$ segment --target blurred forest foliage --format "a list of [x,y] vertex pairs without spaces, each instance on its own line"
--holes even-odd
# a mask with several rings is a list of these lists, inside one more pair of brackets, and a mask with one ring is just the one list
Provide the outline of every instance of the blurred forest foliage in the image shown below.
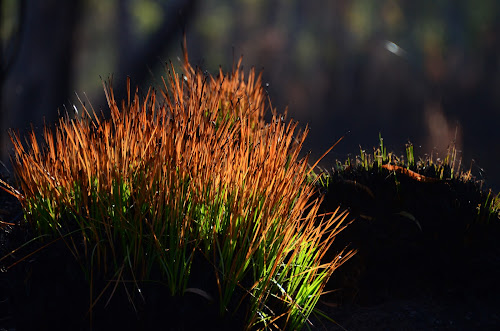
[[[337,139],[348,132],[342,144],[335,148],[325,162],[357,153],[360,145],[368,149],[377,144],[378,133],[382,132],[389,150],[402,151],[408,139],[417,146],[417,156],[436,152],[442,158],[449,144],[455,141],[462,153],[466,168],[474,158],[473,173],[498,190],[500,186],[500,173],[496,170],[500,162],[500,57],[500,2],[493,0],[330,0],[318,1],[296,0],[113,0],[107,1],[1,0],[1,125],[2,133],[8,128],[28,129],[30,121],[37,127],[56,121],[58,109],[71,108],[78,103],[74,93],[85,99],[84,92],[97,110],[106,108],[100,77],[107,79],[111,74],[116,88],[123,91],[126,75],[144,91],[150,84],[157,84],[167,60],[180,64],[182,29],[186,31],[191,62],[215,74],[219,66],[228,71],[242,54],[246,65],[264,69],[264,83],[274,105],[281,112],[289,105],[289,115],[311,128],[306,150],[311,150],[313,158],[317,158]],[[5,133],[3,139],[3,160],[9,151]]]

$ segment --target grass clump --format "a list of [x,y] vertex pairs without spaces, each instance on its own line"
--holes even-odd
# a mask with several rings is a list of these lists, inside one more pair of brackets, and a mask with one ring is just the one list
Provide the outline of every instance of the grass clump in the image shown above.
[[[42,143],[32,132],[27,138],[26,147],[16,133],[11,134],[15,152],[13,163],[19,190],[2,183],[21,202],[27,220],[41,237],[60,238],[79,262],[90,284],[90,309],[107,294],[109,299],[122,288],[130,299],[148,282],[158,281],[167,286],[170,296],[182,296],[189,291],[217,303],[220,316],[243,314],[246,328],[299,329],[305,325],[328,280],[336,268],[353,255],[352,251],[341,252],[325,263],[323,258],[336,236],[343,228],[347,213],[337,210],[326,215],[318,215],[321,199],[316,197],[314,184],[308,181],[308,158],[298,156],[308,131],[298,132],[296,124],[273,111],[271,122],[265,123],[266,98],[261,85],[261,77],[251,70],[246,78],[239,63],[230,74],[205,75],[189,65],[186,55],[183,75],[177,73],[171,64],[159,92],[151,88],[142,99],[139,92],[132,93],[127,81],[127,98],[120,103],[115,99],[111,83],[105,84],[105,90],[112,117],[107,119],[84,107],[79,118],[62,117],[54,129],[44,128]],[[211,283],[193,282],[198,277],[193,270],[205,272]],[[105,284],[98,288],[97,278]]]

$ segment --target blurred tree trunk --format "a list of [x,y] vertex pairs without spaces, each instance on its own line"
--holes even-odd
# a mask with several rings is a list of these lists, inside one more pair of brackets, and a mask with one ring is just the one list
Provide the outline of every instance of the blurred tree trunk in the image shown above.
[[[154,68],[161,64],[161,56],[167,52],[169,47],[175,42],[181,41],[182,31],[195,16],[198,2],[197,0],[181,0],[159,1],[158,4],[162,6],[162,10],[165,14],[159,27],[146,38],[142,39],[137,39],[133,34],[133,19],[131,11],[131,0],[122,0],[117,3],[116,9],[119,17],[118,26],[115,30],[116,31],[115,40],[118,41],[117,63],[115,75],[116,80],[115,84],[122,87],[123,92],[125,91],[124,84],[126,76],[131,77],[132,85],[145,86],[150,86],[151,82],[154,78],[151,73]],[[106,105],[107,103],[103,93],[101,99],[91,101],[97,105]],[[109,109],[105,106],[101,111],[105,116],[109,116]],[[122,97],[117,90],[118,100]]]
[[[5,109],[2,107],[3,103],[4,89],[6,79],[12,67],[17,60],[23,33],[26,10],[26,0],[21,0],[16,3],[17,7],[11,8],[9,9],[13,12],[4,12],[7,8],[5,1],[0,1],[0,19],[9,15],[16,18],[16,23],[10,34],[2,36],[1,44],[0,53],[0,161],[2,161],[6,135],[4,133],[4,124],[6,121]],[[5,169],[3,168],[4,164],[0,168],[0,174],[3,174]]]
[[188,21],[192,18],[196,11],[197,0],[172,0],[159,2],[163,7],[163,12],[167,13],[158,29],[154,32],[145,40],[141,40],[140,43],[133,39],[131,33],[131,17],[129,1],[119,1],[118,7],[121,27],[117,30],[118,32],[117,39],[119,43],[118,73],[130,76],[135,81],[139,83],[145,83],[151,75],[148,70],[161,63],[161,56],[174,41],[181,40],[181,30],[185,28]]
[[41,131],[44,119],[47,123],[52,123],[57,117],[57,109],[67,103],[72,83],[72,63],[75,39],[74,34],[80,14],[80,0],[65,1],[47,0],[35,0],[26,2],[26,9],[25,22],[18,56],[14,64],[2,81],[2,90],[4,98],[1,105],[2,121],[0,126],[2,130],[2,159],[6,160],[10,147],[10,142],[6,132],[7,128],[19,128],[21,134],[25,133],[29,126],[30,122]]
[[[30,129],[31,122],[38,133],[42,132],[44,122],[51,125],[58,119],[58,109],[65,107],[71,108],[70,97],[72,98],[74,62],[74,56],[80,45],[76,39],[82,8],[85,3],[80,0],[65,1],[49,0],[26,1],[25,16],[19,51],[12,66],[6,76],[0,77],[4,99],[0,99],[1,106],[0,119],[0,156],[3,161],[7,161],[11,146],[6,129],[15,128],[23,137]],[[132,17],[130,11],[130,1],[124,0],[115,4],[119,18],[116,38],[119,50],[118,63],[115,73],[119,76],[131,76],[135,84],[142,86],[151,78],[148,69],[160,64],[160,57],[174,41],[181,41],[181,31],[196,12],[197,0],[181,0],[161,1],[165,15],[159,28],[144,40],[134,40],[132,33]],[[95,104],[103,105],[107,103],[103,100]],[[106,106],[103,111],[106,115]]]

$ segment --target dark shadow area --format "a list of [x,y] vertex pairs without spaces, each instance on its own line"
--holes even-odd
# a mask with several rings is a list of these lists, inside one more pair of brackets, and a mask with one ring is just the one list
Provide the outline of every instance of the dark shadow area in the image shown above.
[[[334,274],[328,286],[328,290],[336,290],[322,298],[318,308],[327,310],[333,319],[348,330],[359,330],[378,329],[391,330],[492,329],[500,323],[500,316],[497,312],[500,306],[498,278],[500,274],[500,247],[498,243],[500,224],[496,214],[489,218],[478,212],[478,207],[485,203],[487,194],[473,182],[463,182],[459,180],[445,180],[432,183],[420,182],[402,174],[396,175],[384,169],[369,171],[354,169],[340,173],[333,173],[333,179],[325,196],[324,209],[329,210],[338,205],[349,210],[355,221],[337,237],[335,246],[339,249],[347,245],[358,250],[357,254]],[[328,303],[335,304],[335,308],[329,307]]]

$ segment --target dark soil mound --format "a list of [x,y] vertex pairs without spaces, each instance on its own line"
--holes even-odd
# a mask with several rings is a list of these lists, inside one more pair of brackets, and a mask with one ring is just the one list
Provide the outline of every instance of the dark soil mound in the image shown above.
[[[475,183],[456,180],[444,180],[431,183],[418,181],[402,174],[395,175],[388,171],[375,169],[371,172],[355,169],[351,171],[334,174],[325,198],[325,211],[336,205],[349,209],[355,220],[338,238],[335,244],[338,248],[347,245],[358,250],[358,254],[338,270],[331,279],[329,289],[341,289],[324,297],[318,308],[327,310],[330,316],[347,329],[421,330],[438,329],[488,329],[500,324],[500,286],[498,280],[500,276],[500,221],[495,214],[489,219],[478,212],[485,201],[487,193],[482,191]],[[329,308],[328,303],[342,303],[339,309]]]

